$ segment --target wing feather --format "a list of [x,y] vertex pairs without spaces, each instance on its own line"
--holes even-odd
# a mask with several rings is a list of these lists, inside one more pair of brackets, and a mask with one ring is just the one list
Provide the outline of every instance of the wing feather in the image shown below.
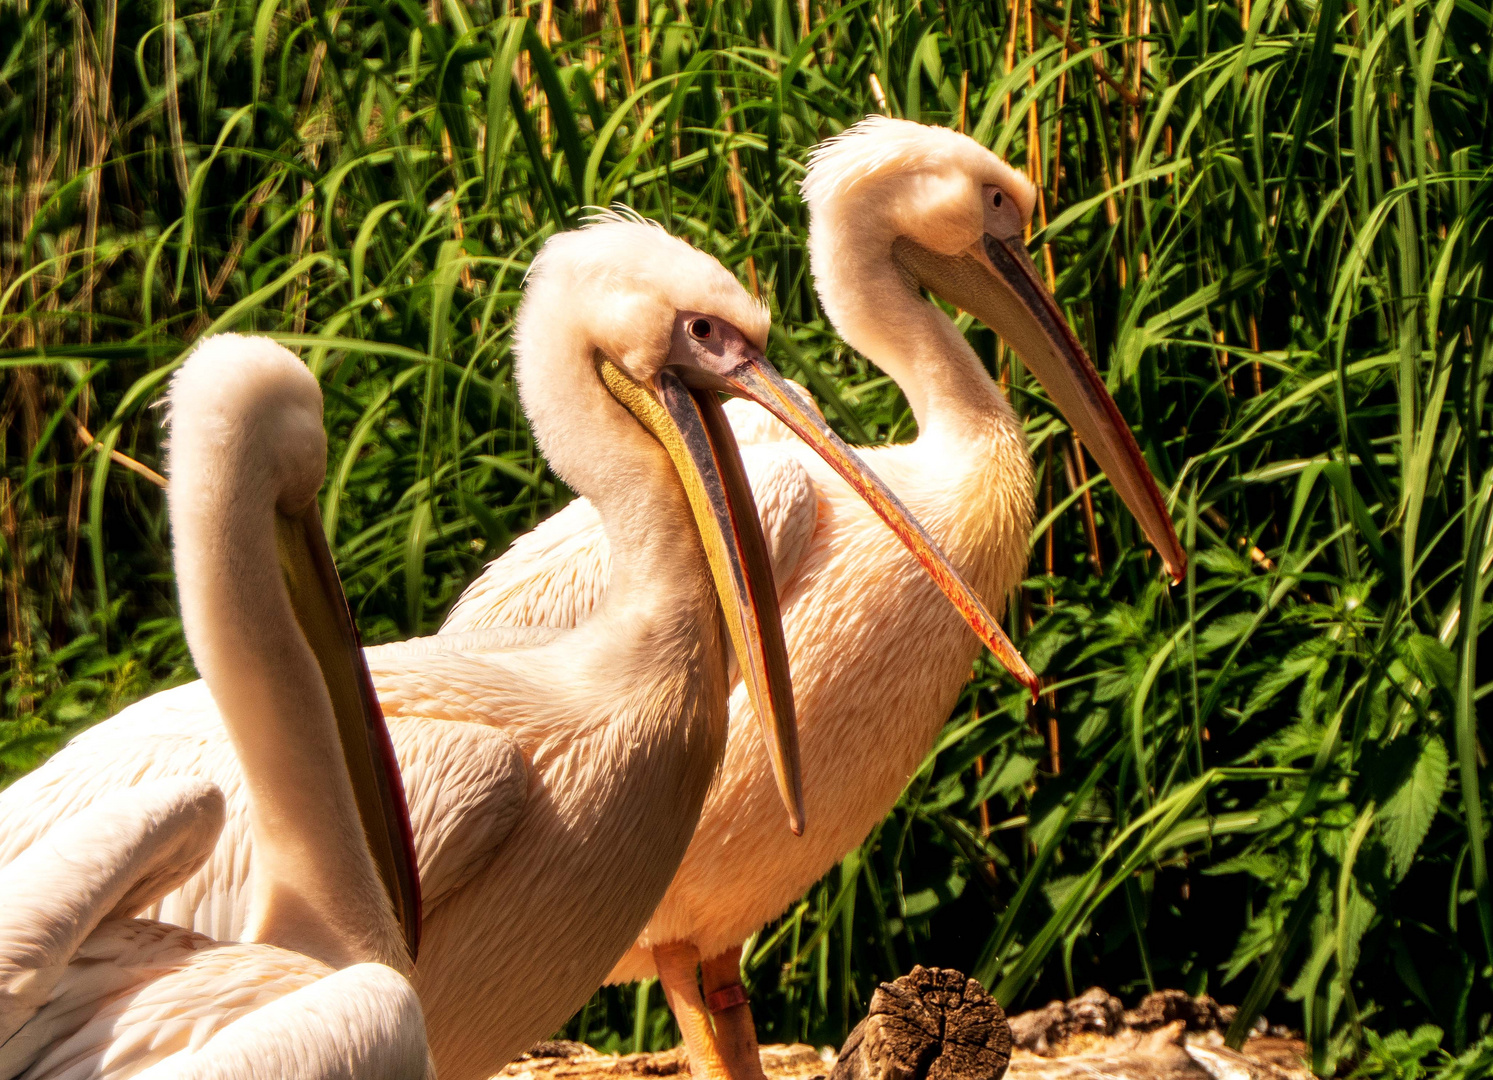
[[[241,770],[212,699],[199,682],[147,698],[74,739],[43,766],[0,793],[0,867],[6,867],[54,825],[67,821],[109,793],[172,777],[195,776],[220,789],[225,807],[223,829],[203,864],[175,888],[134,911],[120,912],[190,928],[219,941],[241,940],[249,923],[253,852]],[[483,725],[424,719],[393,718],[390,729],[409,801],[426,906],[430,911],[486,863],[517,822],[527,795],[530,774],[513,738]]]
[[[460,597],[439,632],[438,638],[504,627],[536,627],[569,628],[583,622],[603,596],[610,573],[610,551],[600,518],[589,501],[581,497],[516,541],[507,553],[490,563]],[[767,424],[775,425],[787,439],[792,435],[756,405],[728,401],[754,409],[764,418],[733,416],[733,431],[748,430],[756,441],[741,444],[742,456],[764,531],[778,592],[782,595],[811,539],[818,517],[818,495],[808,472],[779,439],[772,439]]]

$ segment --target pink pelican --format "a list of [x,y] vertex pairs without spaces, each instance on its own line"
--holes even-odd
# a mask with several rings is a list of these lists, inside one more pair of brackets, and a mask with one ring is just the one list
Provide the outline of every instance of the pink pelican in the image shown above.
[[[910,557],[836,474],[785,438],[784,428],[745,402],[732,411],[772,556],[794,682],[809,829],[800,840],[780,836],[761,739],[744,720],[745,699],[735,694],[725,759],[679,871],[636,945],[608,976],[615,983],[657,974],[679,1022],[696,1077],[761,1078],[755,1033],[738,972],[742,940],[784,910],[884,819],[951,713],[980,646]],[[978,317],[1013,347],[1093,454],[1177,580],[1186,561],[1161,494],[1115,404],[1028,257],[1023,240],[1036,192],[1022,175],[970,138],[946,129],[872,116],[814,150],[802,190],[811,212],[810,254],[824,310],[846,341],[880,366],[903,390],[918,425],[915,441],[861,451],[863,456],[993,609],[1022,580],[1033,513],[1033,477],[1023,425],[954,323],[921,293],[925,289]],[[441,633],[507,625],[567,625],[586,616],[612,551],[592,508],[577,500],[492,563],[456,604]]]
[[[588,619],[570,630],[480,630],[370,649],[366,654],[401,764],[415,828],[425,912],[420,959],[415,975],[435,1059],[446,1080],[489,1075],[579,1009],[645,925],[680,863],[725,747],[728,636],[744,671],[743,697],[762,724],[773,786],[797,829],[803,824],[791,690],[765,547],[716,389],[751,396],[782,416],[870,501],[993,646],[1030,685],[1032,677],[983,606],[891,496],[785,385],[762,356],[768,315],[716,261],[650,225],[614,218],[549,240],[532,266],[516,329],[517,381],[535,436],[554,470],[592,506],[611,551],[608,575]],[[239,783],[210,702],[191,686],[157,695],[73,741],[48,764],[0,795],[0,860],[40,826],[106,790],[152,775],[207,772],[229,793],[229,827],[206,867],[158,905],[162,916],[231,938],[242,933],[251,854],[233,798]],[[526,765],[503,784],[473,778],[449,743],[484,727],[508,741]],[[479,824],[453,825],[458,809]]]
[[170,394],[172,436],[169,503],[185,634],[242,769],[257,864],[246,943],[221,943],[177,925],[126,917],[178,885],[209,857],[224,822],[222,791],[203,779],[160,779],[110,794],[49,831],[0,871],[0,1076],[38,1080],[137,1075],[215,1078],[246,1075],[415,1079],[429,1073],[424,1023],[409,975],[419,920],[418,885],[398,777],[314,503],[324,476],[326,446],[318,382],[298,360],[269,341],[220,337],[203,344],[175,375]]

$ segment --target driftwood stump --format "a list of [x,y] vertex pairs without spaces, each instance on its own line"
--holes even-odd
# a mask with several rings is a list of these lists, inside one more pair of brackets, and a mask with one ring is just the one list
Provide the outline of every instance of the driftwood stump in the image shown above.
[[[1149,995],[1131,1009],[1100,988],[1010,1018],[1010,1043],[977,1033],[978,1023],[961,1027],[960,1017],[976,1015],[969,983],[957,972],[917,969],[913,975],[886,985],[872,997],[871,1016],[854,1030],[837,1060],[833,1050],[796,1044],[762,1046],[761,1062],[767,1080],[826,1080],[826,1072],[837,1078],[896,1077],[930,1080],[986,1080],[999,1076],[1006,1060],[999,1047],[1009,1047],[1010,1063],[1003,1080],[1313,1080],[1304,1062],[1308,1049],[1292,1032],[1261,1021],[1239,1052],[1224,1046],[1222,1033],[1234,1016],[1231,1007],[1171,989]],[[554,1042],[540,1045],[501,1071],[501,1080],[689,1080],[689,1067],[683,1049],[623,1056],[601,1055],[583,1044]],[[914,978],[940,988],[920,995],[906,986]],[[997,1058],[993,1067],[982,1054],[964,1051],[967,1045],[985,1048]],[[886,1072],[867,1071],[878,1059],[895,1061]],[[967,1032],[964,1040],[951,1039],[950,1004],[956,1021],[951,1030]],[[878,1055],[877,1047],[891,1047],[891,1054]],[[930,996],[937,1007],[925,1007]]]
[[867,1017],[850,1033],[827,1080],[997,1080],[1004,1075],[1011,1059],[1012,1035],[1002,1008],[977,982],[952,969],[926,968],[918,965],[907,975],[880,986],[874,993]]

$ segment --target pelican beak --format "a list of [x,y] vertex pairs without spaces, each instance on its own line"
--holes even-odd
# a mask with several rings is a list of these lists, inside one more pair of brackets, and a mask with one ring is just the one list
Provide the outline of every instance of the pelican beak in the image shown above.
[[1096,460],[1161,557],[1174,584],[1185,575],[1187,560],[1162,496],[1130,430],[1105,385],[1073,333],[1028,255],[1018,224],[1013,231],[1008,221],[1003,228],[988,229],[973,249],[953,257],[930,251],[903,237],[893,243],[893,257],[916,283],[976,317],[1009,343],[1038,380]]
[[[1001,664],[1036,698],[1040,683],[982,601],[903,504],[818,414],[804,404],[758,349],[726,336],[727,327],[716,327],[715,338],[701,339],[695,346],[692,366],[680,370],[703,387],[720,390],[757,402],[813,449],[860,495],[910,551]],[[682,317],[687,328],[709,319],[687,313]]]
[[412,828],[401,777],[391,741],[323,529],[315,500],[304,510],[293,515],[277,514],[277,540],[281,565],[296,618],[316,658],[331,699],[342,749],[369,847],[403,933],[412,964],[417,954],[421,923],[421,896]]
[[760,722],[779,793],[788,811],[791,830],[801,836],[805,822],[795,710],[786,649],[768,551],[739,451],[715,390],[689,387],[672,368],[663,368],[650,389],[608,359],[598,355],[597,370],[611,394],[639,420],[666,449],[683,482],[700,533],[730,636],[752,704]]

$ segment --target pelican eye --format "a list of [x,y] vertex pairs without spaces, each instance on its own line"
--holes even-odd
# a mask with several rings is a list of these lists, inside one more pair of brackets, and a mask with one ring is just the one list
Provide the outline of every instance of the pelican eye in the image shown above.
[[997,190],[993,194],[992,198],[993,206],[998,209],[1002,206],[1003,200],[1003,195],[1001,191]]
[[706,340],[710,338],[712,333],[712,326],[708,319],[699,318],[694,320],[689,323],[688,330],[691,336],[699,340]]

